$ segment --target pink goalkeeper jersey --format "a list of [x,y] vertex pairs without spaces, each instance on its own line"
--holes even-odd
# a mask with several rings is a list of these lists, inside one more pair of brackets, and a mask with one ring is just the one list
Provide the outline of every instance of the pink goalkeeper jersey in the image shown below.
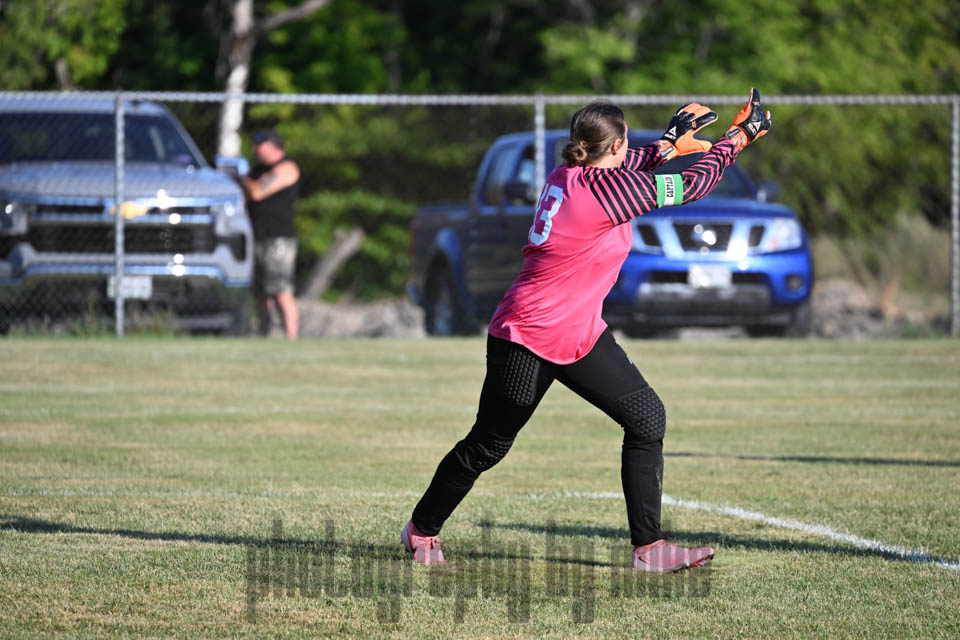
[[737,154],[734,144],[722,139],[697,162],[679,174],[655,175],[650,172],[663,162],[657,145],[629,150],[621,167],[606,169],[560,165],[549,176],[544,186],[523,254],[523,269],[500,303],[489,325],[489,334],[523,345],[541,357],[556,364],[569,364],[587,355],[607,326],[601,315],[603,301],[613,286],[632,245],[632,225],[624,223],[655,208],[689,202],[703,197],[719,182],[725,167],[733,163]]

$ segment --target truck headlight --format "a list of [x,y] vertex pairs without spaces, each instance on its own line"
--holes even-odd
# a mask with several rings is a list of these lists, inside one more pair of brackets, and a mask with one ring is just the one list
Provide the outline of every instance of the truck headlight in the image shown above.
[[216,219],[216,233],[219,235],[228,235],[242,233],[250,229],[246,214],[244,204],[242,200],[228,200],[216,204],[211,207]]
[[799,223],[793,218],[774,218],[770,222],[758,248],[760,253],[767,253],[798,248],[802,245],[802,229]]
[[21,235],[26,233],[28,225],[28,214],[36,209],[35,205],[17,201],[4,199],[0,198],[0,233],[12,235]]

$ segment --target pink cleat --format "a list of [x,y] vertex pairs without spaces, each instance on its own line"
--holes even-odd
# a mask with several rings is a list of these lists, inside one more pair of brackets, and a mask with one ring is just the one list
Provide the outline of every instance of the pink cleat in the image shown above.
[[424,536],[415,528],[411,520],[406,524],[401,533],[401,540],[406,551],[411,553],[414,562],[424,564],[438,564],[443,565],[447,564],[440,546],[441,540],[436,536]]
[[652,543],[634,548],[633,557],[633,566],[635,570],[662,573],[672,572],[687,568],[702,566],[714,557],[714,548],[707,546],[691,549],[672,544],[662,538]]

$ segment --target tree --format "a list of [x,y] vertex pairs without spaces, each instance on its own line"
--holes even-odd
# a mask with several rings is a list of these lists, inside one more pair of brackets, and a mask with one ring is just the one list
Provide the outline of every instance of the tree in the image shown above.
[[94,82],[105,73],[111,57],[120,48],[120,36],[125,27],[126,0],[42,0],[11,0],[0,4],[0,57],[0,82],[5,90],[42,89],[52,88],[73,89]]
[[238,98],[244,94],[249,81],[251,58],[258,39],[271,31],[291,22],[299,20],[321,9],[328,4],[330,0],[306,0],[299,4],[259,20],[254,19],[254,0],[233,0],[231,9],[232,17],[232,26],[226,41],[226,83],[225,90],[228,96],[222,106],[219,142],[219,154],[225,156],[238,156],[241,148],[239,131],[243,118],[243,102]]

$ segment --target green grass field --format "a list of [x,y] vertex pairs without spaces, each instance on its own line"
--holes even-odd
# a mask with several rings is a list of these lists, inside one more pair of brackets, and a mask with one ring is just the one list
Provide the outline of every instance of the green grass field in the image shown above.
[[[960,548],[960,342],[944,340],[853,342],[790,341],[622,342],[668,407],[664,492],[678,503],[664,505],[664,522],[673,539],[683,544],[713,544],[718,554],[711,567],[637,584],[633,593],[612,592],[611,555],[630,550],[619,480],[619,426],[556,384],[503,463],[485,474],[442,532],[452,569],[446,573],[402,562],[398,534],[441,457],[471,426],[483,373],[483,340],[274,341],[270,340],[128,339],[12,339],[0,344],[0,636],[326,637],[471,638],[512,637],[959,637],[960,571],[847,542],[803,526],[814,525],[956,563]],[[334,583],[298,591],[296,556],[332,561]],[[472,593],[467,570],[506,566],[514,577],[497,591]],[[399,595],[380,594],[380,568],[405,588]],[[794,524],[749,519],[711,506],[743,509]],[[275,586],[247,579],[249,559]],[[548,578],[568,575],[568,589],[548,588]],[[272,574],[263,559],[289,562]],[[397,622],[384,614],[399,606]]]

